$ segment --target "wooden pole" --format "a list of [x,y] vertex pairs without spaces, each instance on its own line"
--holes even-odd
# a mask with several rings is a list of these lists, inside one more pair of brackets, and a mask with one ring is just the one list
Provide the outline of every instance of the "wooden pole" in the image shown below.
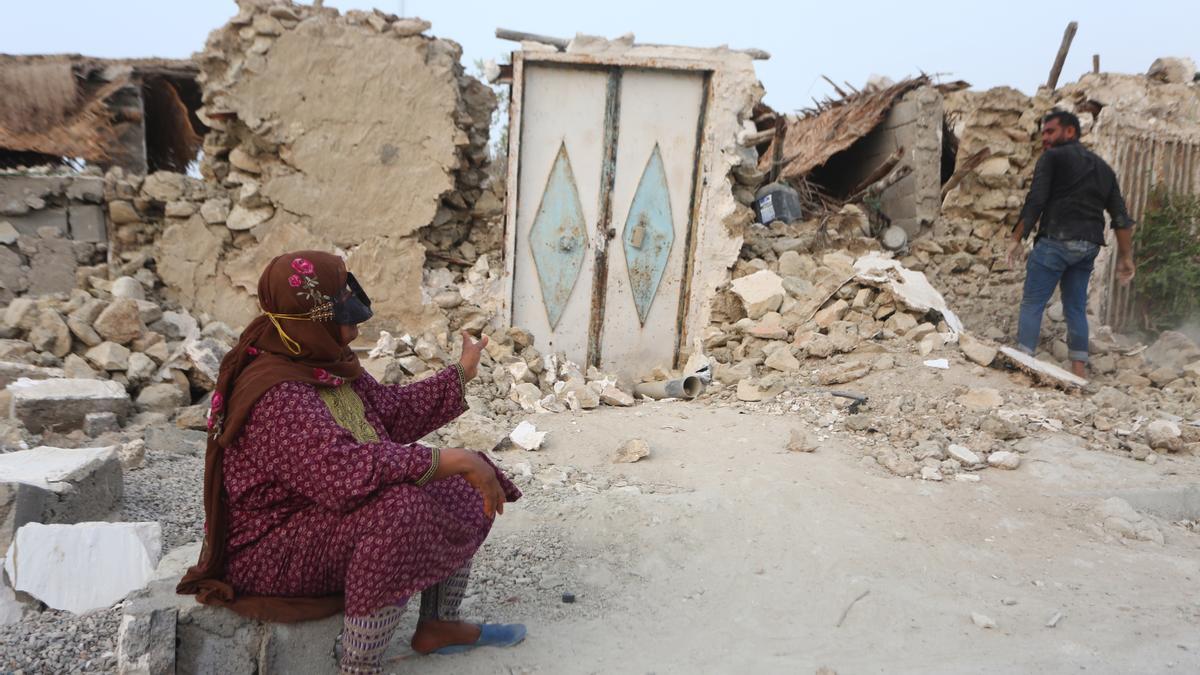
[[1056,87],[1069,49],[1075,35],[1078,26],[1077,22],[1072,21],[1068,24],[1063,36],[1061,44],[1056,56],[1047,81],[1047,87],[1053,91]]
[[1100,54],[1094,54],[1092,58],[1093,66],[1093,73],[1098,74],[1100,73]]

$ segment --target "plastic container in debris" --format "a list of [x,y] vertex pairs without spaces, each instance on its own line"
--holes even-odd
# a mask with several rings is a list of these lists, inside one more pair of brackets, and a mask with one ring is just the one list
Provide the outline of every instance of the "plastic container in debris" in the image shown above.
[[767,225],[777,220],[788,223],[800,220],[802,216],[800,201],[797,191],[787,184],[780,182],[776,182],[764,186],[756,192],[756,204],[760,224]]

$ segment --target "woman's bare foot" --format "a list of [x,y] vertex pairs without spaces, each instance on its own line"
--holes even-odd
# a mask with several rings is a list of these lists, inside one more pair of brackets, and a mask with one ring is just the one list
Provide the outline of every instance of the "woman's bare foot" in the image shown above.
[[427,654],[447,646],[473,644],[479,639],[481,629],[479,625],[460,621],[422,620],[418,624],[410,644],[415,651],[422,654]]

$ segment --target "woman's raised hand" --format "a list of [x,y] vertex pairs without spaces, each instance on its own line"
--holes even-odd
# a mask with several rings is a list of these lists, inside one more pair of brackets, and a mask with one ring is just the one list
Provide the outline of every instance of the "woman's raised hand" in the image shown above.
[[473,340],[469,333],[465,330],[461,332],[463,342],[462,345],[462,354],[460,358],[460,363],[464,372],[464,376],[468,381],[474,379],[477,374],[482,351],[488,345],[488,337],[485,335],[478,341]]

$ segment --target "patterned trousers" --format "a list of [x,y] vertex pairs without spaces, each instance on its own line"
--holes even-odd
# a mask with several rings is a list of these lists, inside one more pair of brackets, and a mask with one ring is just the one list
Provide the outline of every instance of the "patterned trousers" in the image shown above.
[[[365,617],[345,616],[343,632],[339,637],[340,656],[340,672],[344,675],[377,675],[382,672],[382,659],[390,644],[407,602],[383,608]],[[419,615],[420,620],[458,621],[460,608],[468,585],[471,564],[469,562],[448,578],[422,591]]]

